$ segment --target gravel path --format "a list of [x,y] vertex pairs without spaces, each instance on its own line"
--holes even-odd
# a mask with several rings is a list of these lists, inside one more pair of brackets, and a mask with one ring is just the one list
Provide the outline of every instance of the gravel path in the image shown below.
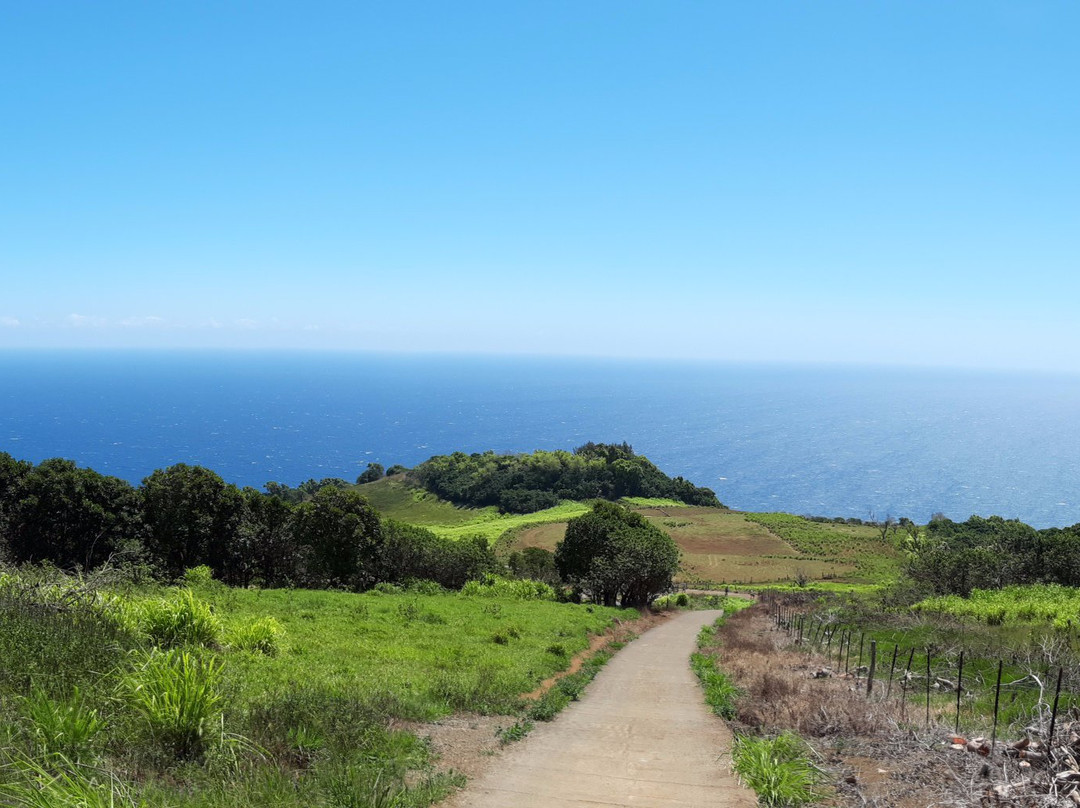
[[448,808],[598,808],[602,806],[633,806],[637,808],[752,808],[757,804],[753,793],[739,786],[729,771],[730,734],[721,720],[710,713],[687,662],[700,628],[718,618],[719,611],[686,612],[649,631],[620,651],[602,670],[580,701],[571,705],[551,723],[538,723],[530,735],[493,761],[492,767],[444,805]]

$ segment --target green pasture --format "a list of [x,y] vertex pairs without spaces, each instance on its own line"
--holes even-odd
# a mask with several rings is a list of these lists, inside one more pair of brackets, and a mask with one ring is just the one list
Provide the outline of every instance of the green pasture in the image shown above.
[[273,806],[332,808],[429,805],[461,782],[458,776],[440,769],[425,742],[393,725],[403,720],[429,720],[457,711],[521,715],[522,696],[557,671],[617,618],[633,619],[637,612],[535,600],[387,590],[356,594],[332,591],[231,589],[196,574],[189,588],[96,589],[86,581],[41,571],[5,574],[0,584],[0,804],[91,808],[125,806]]

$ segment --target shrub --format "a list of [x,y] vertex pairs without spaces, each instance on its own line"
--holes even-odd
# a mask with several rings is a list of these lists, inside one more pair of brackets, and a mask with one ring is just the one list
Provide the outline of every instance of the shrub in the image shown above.
[[529,579],[512,580],[489,574],[485,574],[482,580],[475,580],[467,582],[461,590],[462,595],[468,597],[475,597],[496,598],[500,600],[543,600],[552,601],[556,600],[555,590],[550,586],[542,582]]
[[137,713],[143,718],[152,736],[160,747],[182,760],[200,757],[206,747],[206,733],[220,713],[221,698],[216,689],[222,667],[222,663],[202,658],[192,651],[176,648],[167,651],[152,650],[125,680],[128,700]]

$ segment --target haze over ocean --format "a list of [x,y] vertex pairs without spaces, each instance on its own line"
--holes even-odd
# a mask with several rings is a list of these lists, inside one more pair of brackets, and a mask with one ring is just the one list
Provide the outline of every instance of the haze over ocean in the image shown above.
[[1043,527],[1080,523],[1080,376],[913,369],[750,365],[569,359],[408,356],[333,353],[39,352],[0,353],[0,450],[34,462],[58,455],[136,483],[156,468],[180,462],[206,465],[234,483],[259,487],[271,479],[295,485],[310,477],[340,476],[351,480],[372,461],[410,466],[438,453],[572,448],[587,441],[628,441],[668,473],[714,488],[723,503],[739,509],[864,518],[890,514],[925,521],[937,510],[954,519],[997,514]]

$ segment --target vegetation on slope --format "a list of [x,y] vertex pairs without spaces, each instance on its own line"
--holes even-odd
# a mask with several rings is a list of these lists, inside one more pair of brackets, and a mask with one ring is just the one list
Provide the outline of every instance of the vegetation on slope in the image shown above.
[[553,507],[563,500],[619,499],[623,497],[652,497],[673,499],[688,504],[721,506],[712,490],[696,486],[681,477],[669,478],[646,458],[635,454],[629,445],[588,443],[572,451],[537,451],[531,454],[501,455],[490,452],[469,455],[459,452],[446,456],[432,457],[408,473],[410,477],[428,490],[457,505],[472,507],[494,506],[504,513],[529,513]]
[[880,582],[895,579],[899,571],[901,556],[889,534],[879,527],[847,525],[814,521],[798,516],[782,513],[746,513],[745,518],[763,526],[796,549],[804,560],[854,565],[858,572],[857,577],[864,582]]

